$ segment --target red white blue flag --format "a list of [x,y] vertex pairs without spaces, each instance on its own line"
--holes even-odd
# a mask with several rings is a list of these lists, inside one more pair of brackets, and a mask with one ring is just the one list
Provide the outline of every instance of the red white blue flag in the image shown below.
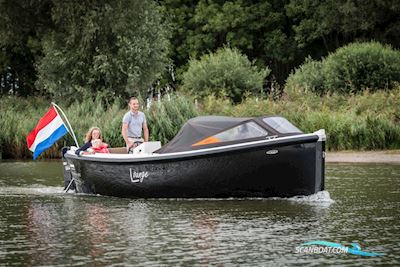
[[29,150],[34,153],[33,158],[35,159],[44,151],[53,145],[54,143],[68,132],[67,128],[64,123],[62,119],[53,105],[49,110],[40,120],[36,126],[29,134],[26,139]]

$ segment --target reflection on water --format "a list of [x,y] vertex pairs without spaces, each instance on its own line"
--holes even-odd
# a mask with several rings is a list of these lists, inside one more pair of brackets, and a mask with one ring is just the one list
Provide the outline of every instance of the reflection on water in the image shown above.
[[[399,189],[400,165],[359,165],[337,164],[327,166],[327,190],[311,196],[285,199],[239,199],[219,200],[189,199],[136,200],[62,193],[62,181],[61,164],[54,162],[23,163],[17,162],[0,163],[0,205],[2,209],[0,220],[0,265],[82,265],[86,266],[133,265],[257,265],[302,265],[306,264],[321,265],[398,265],[400,252],[400,226],[399,222],[400,194]],[[345,244],[357,241],[365,251],[386,253],[383,257],[370,258],[350,255],[316,255],[296,254],[294,248],[305,241],[323,240]],[[46,169],[38,176],[35,163],[42,171],[45,165]]]

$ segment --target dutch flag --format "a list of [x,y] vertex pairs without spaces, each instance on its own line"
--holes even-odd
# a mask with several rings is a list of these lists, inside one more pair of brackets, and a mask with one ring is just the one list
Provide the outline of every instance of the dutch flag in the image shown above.
[[36,126],[29,134],[26,139],[29,150],[34,152],[33,159],[35,159],[44,151],[50,147],[60,138],[65,135],[68,131],[61,117],[56,110],[53,105],[49,110],[40,120]]

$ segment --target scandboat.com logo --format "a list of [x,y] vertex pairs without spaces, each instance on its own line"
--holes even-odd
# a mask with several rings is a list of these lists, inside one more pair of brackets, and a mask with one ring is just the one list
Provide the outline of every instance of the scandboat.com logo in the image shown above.
[[385,254],[370,252],[362,251],[360,245],[356,243],[350,243],[351,247],[344,246],[338,243],[317,240],[317,241],[306,242],[295,248],[295,253],[308,254],[350,254],[362,256],[366,256],[373,257],[378,256],[382,256]]

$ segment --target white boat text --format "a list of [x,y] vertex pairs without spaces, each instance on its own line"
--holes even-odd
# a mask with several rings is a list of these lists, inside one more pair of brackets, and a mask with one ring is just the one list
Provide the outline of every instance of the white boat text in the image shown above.
[[130,170],[130,178],[132,183],[138,183],[138,182],[142,183],[145,177],[146,179],[149,175],[150,174],[146,171],[136,172],[138,171],[133,171],[131,167]]

